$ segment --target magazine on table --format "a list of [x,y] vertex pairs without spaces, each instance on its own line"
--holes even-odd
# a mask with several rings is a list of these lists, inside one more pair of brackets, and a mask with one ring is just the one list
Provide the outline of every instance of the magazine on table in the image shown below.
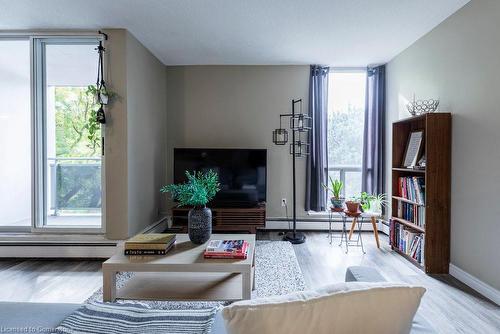
[[219,258],[242,259],[246,259],[248,251],[248,243],[244,240],[210,240],[204,253],[205,258]]

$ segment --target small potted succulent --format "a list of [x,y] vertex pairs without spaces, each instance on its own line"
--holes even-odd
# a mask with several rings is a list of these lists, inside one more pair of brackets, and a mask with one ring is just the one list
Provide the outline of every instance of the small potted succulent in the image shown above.
[[211,170],[205,172],[195,172],[191,173],[186,171],[187,182],[180,184],[171,184],[163,187],[159,190],[164,193],[170,192],[174,200],[178,201],[178,206],[185,206],[192,207],[188,214],[188,235],[191,241],[196,244],[202,244],[209,240],[212,230],[212,211],[205,205],[212,200],[220,189],[220,185],[218,179],[218,174]]
[[334,211],[341,211],[343,210],[344,202],[345,199],[341,197],[341,191],[344,185],[343,184],[340,180],[333,180],[331,176],[329,177],[330,185],[330,186],[323,184],[323,187],[332,194],[332,197],[330,198],[333,208]]

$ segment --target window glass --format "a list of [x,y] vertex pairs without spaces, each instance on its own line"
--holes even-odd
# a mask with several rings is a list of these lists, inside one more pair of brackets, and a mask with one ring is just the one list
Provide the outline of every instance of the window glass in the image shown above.
[[359,195],[361,191],[361,172],[362,153],[364,125],[365,102],[366,86],[366,72],[362,71],[345,72],[343,71],[332,71],[329,75],[328,120],[328,148],[329,176],[335,179],[341,179],[344,183],[344,196],[348,198]]
[[22,226],[27,227],[31,226],[31,196],[32,192],[31,181],[31,126],[30,87],[30,49],[28,40],[18,40],[0,39],[0,162],[0,174],[1,178],[0,187],[0,226],[18,227]]
[[95,129],[91,129],[90,120],[95,119],[94,113],[97,107],[94,101],[94,96],[88,92],[88,86],[95,84],[97,72],[97,54],[96,49],[97,43],[61,43],[49,41],[45,43],[45,56],[46,146],[46,177],[47,215],[46,224],[50,226],[83,227],[97,227],[101,225],[101,140],[100,125]]

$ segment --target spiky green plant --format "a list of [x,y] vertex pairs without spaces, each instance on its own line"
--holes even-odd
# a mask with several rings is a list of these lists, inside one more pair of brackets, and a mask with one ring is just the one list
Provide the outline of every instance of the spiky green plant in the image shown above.
[[353,200],[360,202],[362,208],[364,212],[369,211],[378,212],[382,211],[382,208],[386,207],[388,203],[386,193],[376,194],[369,194],[363,191],[359,197],[354,197]]
[[373,197],[370,201],[370,210],[376,212],[382,212],[383,208],[386,208],[388,204],[387,195],[384,193],[380,193],[382,194],[373,195]]
[[330,191],[335,199],[339,199],[340,197],[341,191],[343,187],[343,183],[339,180],[333,180],[331,176],[329,176],[330,186],[323,184],[322,185],[326,190]]
[[180,184],[171,184],[163,187],[159,190],[163,193],[170,192],[173,199],[178,201],[178,206],[193,206],[195,207],[204,206],[215,197],[216,193],[220,190],[220,185],[218,179],[218,174],[212,170],[205,172],[192,172],[186,171],[187,182]]

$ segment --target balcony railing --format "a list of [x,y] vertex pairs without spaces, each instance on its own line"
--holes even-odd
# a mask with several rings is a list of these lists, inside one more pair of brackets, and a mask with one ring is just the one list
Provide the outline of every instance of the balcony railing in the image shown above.
[[49,190],[49,208],[52,215],[57,216],[63,210],[68,213],[81,214],[100,213],[101,207],[101,157],[65,157],[63,158],[48,158],[49,173],[48,178]]
[[327,175],[332,177],[332,179],[339,179],[344,185],[341,192],[341,197],[348,198],[352,196],[357,195],[361,192],[361,165],[332,165],[327,170]]

